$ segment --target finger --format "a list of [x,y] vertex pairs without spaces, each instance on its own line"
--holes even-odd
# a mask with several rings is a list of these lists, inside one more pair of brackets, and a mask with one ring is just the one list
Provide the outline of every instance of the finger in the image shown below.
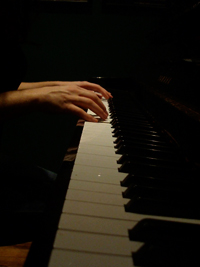
[[102,94],[101,94],[97,92],[94,93],[97,95],[101,100],[102,98]]
[[97,84],[84,81],[82,82],[78,82],[77,85],[79,85],[79,86],[88,90],[94,91],[99,93],[103,95],[106,99],[112,98],[112,96],[110,92],[109,92],[105,89],[99,85]]
[[90,99],[94,102],[108,115],[108,113],[105,106],[102,101],[96,94],[96,93],[89,91],[85,89],[81,89],[79,96],[80,96]]
[[94,122],[98,122],[98,120],[94,118],[94,117],[90,115],[81,108],[75,105],[71,104],[69,108],[68,106],[68,110],[72,112],[70,113],[72,113],[78,117],[85,120],[85,121]]
[[85,109],[89,109],[99,116],[104,120],[107,118],[108,114],[105,110],[101,108],[98,104],[89,98],[86,97],[76,96],[75,97],[74,96],[72,100],[71,98],[71,102],[75,105],[81,107]]
[[[65,87],[60,87],[60,93],[62,92],[63,94],[67,96],[66,101],[70,101],[70,102],[74,100],[82,102],[83,107],[87,109],[88,108],[89,108],[94,112],[101,117],[101,118],[106,119],[108,115],[108,113],[105,106],[101,100],[96,94],[96,93],[89,91],[76,85],[76,86],[72,88],[72,86],[70,89]],[[90,100],[88,103],[86,100],[86,99]],[[85,101],[80,101],[83,99],[85,99]],[[59,92],[57,91],[56,91],[57,93]],[[94,104],[95,102],[95,106]]]

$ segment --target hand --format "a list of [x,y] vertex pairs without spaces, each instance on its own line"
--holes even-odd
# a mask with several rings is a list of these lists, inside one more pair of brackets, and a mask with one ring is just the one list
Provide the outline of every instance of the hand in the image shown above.
[[43,87],[58,86],[68,86],[68,89],[71,90],[70,87],[75,85],[81,88],[96,92],[100,98],[101,96],[101,95],[107,99],[112,97],[111,93],[104,89],[104,88],[97,84],[92,83],[85,81],[70,82],[56,81],[46,81],[48,82],[43,82],[25,83],[21,83],[18,89],[18,90],[31,89],[39,89]]
[[87,114],[84,109],[91,109],[95,113],[101,117],[102,119],[106,119],[108,115],[106,109],[101,100],[102,96],[103,96],[107,99],[112,97],[112,95],[102,87],[97,84],[86,82],[40,82],[36,83],[22,83],[18,89],[25,92],[35,96],[38,100],[39,105],[42,110],[49,110],[59,112],[70,112],[85,120],[90,121],[98,121],[90,115]]
[[74,83],[71,83],[64,86],[63,85],[50,87],[45,87],[35,90],[30,90],[38,95],[40,105],[43,110],[50,110],[56,112],[62,112],[71,113],[87,121],[96,122],[99,121],[90,115],[86,113],[85,109],[89,109],[91,110],[103,119],[107,118],[108,114],[104,105],[101,100],[96,93],[82,88],[78,86]]

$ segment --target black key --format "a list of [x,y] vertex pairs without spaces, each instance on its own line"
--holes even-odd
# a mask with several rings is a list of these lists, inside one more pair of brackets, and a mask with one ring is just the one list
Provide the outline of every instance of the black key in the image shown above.
[[196,200],[200,200],[199,194],[197,194],[196,190],[192,190],[175,188],[171,189],[167,188],[158,188],[145,186],[137,185],[130,185],[122,194],[124,198],[132,199],[132,198],[137,196],[142,197],[160,200],[166,200],[170,198],[171,201],[179,201],[187,196],[191,200],[195,201]]
[[132,241],[136,241],[152,243],[164,243],[179,242],[199,242],[200,238],[200,225],[188,223],[170,221],[151,219],[144,219],[142,220],[136,224],[137,225],[130,230],[129,231],[129,239]]
[[188,168],[181,168],[181,166],[177,166],[174,163],[172,167],[168,164],[165,165],[158,161],[152,162],[152,164],[147,163],[137,160],[139,161],[132,161],[128,159],[128,160],[123,163],[119,168],[119,172],[130,173],[132,173],[136,175],[146,176],[161,177],[165,178],[169,177],[169,179],[173,179],[173,177],[180,176],[182,176],[184,181],[186,179],[183,177],[188,177],[192,175],[192,171]]
[[137,252],[133,253],[132,254],[133,261],[135,266],[156,267],[168,267],[170,266],[175,267],[198,266],[200,262],[199,253],[199,248],[197,244],[191,243],[179,243],[179,242],[176,244],[172,242],[172,243],[166,245],[162,244],[157,245],[150,243],[145,243]]
[[184,189],[193,188],[195,187],[195,183],[192,183],[190,177],[184,181],[183,180],[182,176],[177,176],[170,179],[170,177],[165,178],[161,177],[142,176],[138,176],[130,173],[125,177],[123,181],[121,181],[121,186],[126,187],[127,187],[131,185],[139,185],[148,186],[156,188],[175,188]]
[[187,166],[184,166],[184,162],[179,160],[173,160],[170,158],[155,157],[139,156],[135,154],[136,155],[130,154],[132,155],[126,154],[125,154],[121,156],[119,160],[117,160],[118,165],[119,164],[122,164],[128,161],[132,162],[130,163],[138,162],[146,164],[154,164],[162,166],[169,166],[171,169],[172,167],[179,168],[183,168]]
[[181,199],[180,201],[176,201],[170,198],[166,200],[160,200],[142,197],[136,196],[138,197],[133,197],[125,206],[125,211],[134,213],[161,216],[174,217],[179,218],[183,218],[200,219],[200,215],[198,211],[199,207],[199,201],[197,202],[192,202],[186,195],[185,199]]

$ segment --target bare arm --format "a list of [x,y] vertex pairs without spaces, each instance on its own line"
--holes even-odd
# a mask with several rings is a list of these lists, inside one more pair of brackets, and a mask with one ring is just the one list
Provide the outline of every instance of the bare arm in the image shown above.
[[[28,89],[13,91],[6,92],[0,94],[0,112],[1,120],[5,119],[11,116],[15,116],[17,114],[29,111],[36,111],[38,110],[56,112],[71,113],[85,120],[90,121],[96,122],[97,120],[90,115],[86,113],[84,109],[89,108],[103,119],[106,119],[108,114],[105,107],[100,99],[93,91],[89,89],[85,89],[79,86],[75,83],[70,83],[66,85],[55,86],[39,87],[35,89]],[[106,95],[109,96],[109,93],[104,89],[106,91]],[[99,88],[97,85],[97,91]],[[102,91],[101,87],[99,91]]]
[[28,93],[28,91],[9,91],[0,94],[0,121],[7,119],[7,118],[16,116],[24,112],[34,110],[34,106],[36,105],[37,107],[37,100],[33,95]]
[[22,82],[18,88],[18,90],[33,89],[34,89],[50,86],[58,86],[59,84],[59,82],[50,81],[46,81],[44,82]]

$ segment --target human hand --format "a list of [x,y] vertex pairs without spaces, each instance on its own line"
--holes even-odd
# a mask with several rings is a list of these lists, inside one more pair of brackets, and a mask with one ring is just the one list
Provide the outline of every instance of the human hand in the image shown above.
[[74,86],[77,86],[83,89],[88,89],[86,90],[92,91],[97,93],[99,97],[103,96],[104,97],[107,99],[112,97],[111,93],[109,92],[99,85],[94,83],[92,83],[85,81],[77,81],[73,82],[61,81],[49,81],[45,82],[32,82],[34,83],[26,82],[22,82],[19,87],[18,90],[33,89],[40,89],[43,87],[67,86],[69,91],[74,90]]
[[[39,103],[40,109],[45,110],[56,112],[71,113],[87,121],[95,122],[99,121],[87,113],[84,109],[89,109],[99,116],[104,120],[107,118],[108,114],[104,105],[98,95],[92,90],[85,89],[79,86],[74,82],[69,82],[58,86],[43,87],[36,90],[22,90],[24,91],[28,91],[38,99],[37,106]],[[103,93],[106,97],[110,97],[106,90],[101,87],[96,86],[97,90],[101,93]],[[86,85],[94,89],[94,85],[86,84]]]
[[[86,113],[84,109],[90,109],[99,116],[103,119],[106,119],[108,115],[106,109],[101,100],[102,96],[107,99],[112,97],[111,93],[110,93],[98,84],[88,82],[84,81],[73,82],[53,81],[48,82],[21,83],[17,91],[23,91],[26,95],[26,99],[29,99],[31,96],[36,98],[41,110],[50,110],[54,112],[69,112],[78,116],[79,117],[88,121],[98,121],[90,115]],[[35,104],[31,105],[34,109],[36,108]]]

